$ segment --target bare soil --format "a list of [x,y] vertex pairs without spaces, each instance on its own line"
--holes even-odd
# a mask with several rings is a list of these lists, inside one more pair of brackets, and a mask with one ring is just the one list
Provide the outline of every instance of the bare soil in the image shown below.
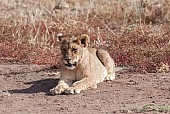
[[[65,113],[74,114],[122,114],[120,113],[129,114],[135,114],[140,112],[137,111],[145,105],[149,103],[153,103],[159,105],[170,105],[170,73],[165,73],[140,74],[124,71],[117,72],[117,78],[112,82],[103,82],[99,84],[97,89],[92,89],[84,91],[80,94],[76,95],[61,95],[51,96],[48,91],[56,85],[59,77],[59,70],[45,66],[32,65],[28,65],[17,63],[5,63],[1,61],[0,64],[0,114],[67,114]],[[170,112],[166,111],[161,112],[145,111],[140,113],[149,114],[165,114],[163,113],[169,114]]]

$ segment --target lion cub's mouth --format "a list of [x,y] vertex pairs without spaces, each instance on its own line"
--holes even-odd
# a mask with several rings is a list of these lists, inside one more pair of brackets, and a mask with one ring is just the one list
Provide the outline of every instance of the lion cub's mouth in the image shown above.
[[65,68],[70,69],[74,69],[76,66],[76,61],[74,64],[69,63],[64,65],[67,67]]

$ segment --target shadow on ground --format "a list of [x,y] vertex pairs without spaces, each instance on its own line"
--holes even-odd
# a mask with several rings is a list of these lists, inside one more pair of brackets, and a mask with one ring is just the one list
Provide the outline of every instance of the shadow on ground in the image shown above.
[[24,89],[19,89],[9,90],[10,93],[22,93],[27,94],[38,93],[43,92],[47,94],[45,95],[50,95],[49,90],[57,85],[58,81],[58,79],[54,79],[51,78],[47,79],[46,79],[35,81],[24,83],[24,84],[28,85],[32,85],[28,88]]

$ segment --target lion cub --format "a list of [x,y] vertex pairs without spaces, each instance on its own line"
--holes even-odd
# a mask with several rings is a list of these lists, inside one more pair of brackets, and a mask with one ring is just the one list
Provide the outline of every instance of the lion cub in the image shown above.
[[61,76],[60,78],[57,86],[50,90],[51,94],[54,95],[63,93],[68,94],[78,94],[83,90],[85,90],[89,88],[97,88],[97,84],[105,80],[114,80],[115,78],[115,65],[113,60],[110,56],[108,52],[105,51],[100,49],[88,48],[89,38],[89,36],[85,34],[80,36],[68,38],[63,36],[62,34],[58,34],[58,38],[61,44],[62,62],[63,62],[61,70]]

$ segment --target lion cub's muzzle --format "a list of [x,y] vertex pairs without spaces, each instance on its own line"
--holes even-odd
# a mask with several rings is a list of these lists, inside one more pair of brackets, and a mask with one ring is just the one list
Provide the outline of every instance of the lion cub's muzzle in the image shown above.
[[71,70],[75,68],[77,64],[77,62],[72,62],[71,59],[64,59],[64,63],[67,69],[71,69]]

